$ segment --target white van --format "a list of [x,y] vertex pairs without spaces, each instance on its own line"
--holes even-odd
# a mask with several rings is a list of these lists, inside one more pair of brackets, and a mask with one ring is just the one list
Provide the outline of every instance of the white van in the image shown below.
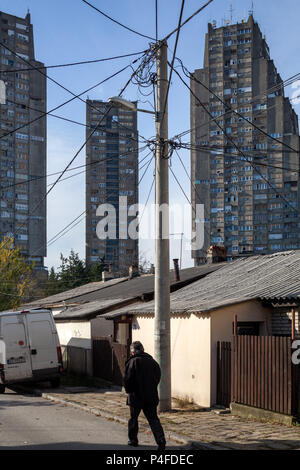
[[62,355],[55,323],[51,311],[47,310],[21,310],[23,311],[5,312],[0,312],[0,340],[2,345],[0,357],[0,393],[4,393],[6,384],[7,385],[19,382],[32,381],[50,381],[52,386],[59,386],[62,369]]

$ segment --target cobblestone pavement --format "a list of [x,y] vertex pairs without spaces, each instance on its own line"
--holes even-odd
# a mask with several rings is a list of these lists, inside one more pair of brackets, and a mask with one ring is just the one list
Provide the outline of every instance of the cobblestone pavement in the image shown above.
[[[160,419],[165,431],[167,440],[175,441],[191,445],[194,449],[223,450],[227,449],[248,450],[300,450],[300,426],[289,426],[253,421],[232,416],[229,411],[225,411],[205,409],[190,405],[185,407],[180,406],[180,402],[174,400],[172,404],[172,411],[160,413]],[[124,392],[111,389],[97,389],[82,387],[63,387],[59,389],[45,389],[39,391],[44,398],[82,409],[86,411],[112,419],[126,425],[129,415],[129,410],[126,404],[126,396]],[[148,424],[142,413],[139,419],[140,431],[150,432]]]

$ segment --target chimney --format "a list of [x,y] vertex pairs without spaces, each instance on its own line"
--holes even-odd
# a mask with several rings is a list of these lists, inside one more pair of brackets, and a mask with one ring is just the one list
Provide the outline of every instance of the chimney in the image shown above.
[[226,248],[222,246],[212,245],[207,252],[207,263],[209,264],[222,262],[226,261],[227,252]]
[[134,264],[131,264],[129,267],[129,279],[131,279],[138,276],[139,274],[138,266]]
[[175,276],[175,280],[176,282],[180,281],[180,277],[179,268],[178,259],[173,259],[174,267]]
[[109,269],[108,271],[106,270],[102,271],[102,281],[105,282],[107,281],[115,278],[115,274],[112,269],[112,265],[109,265]]

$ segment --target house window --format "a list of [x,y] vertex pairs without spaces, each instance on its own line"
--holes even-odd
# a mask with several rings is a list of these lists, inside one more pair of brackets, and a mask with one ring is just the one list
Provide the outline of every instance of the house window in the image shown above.
[[[237,335],[251,335],[258,336],[259,334],[259,328],[261,323],[259,322],[237,322]],[[233,333],[234,331],[234,323],[233,325]]]

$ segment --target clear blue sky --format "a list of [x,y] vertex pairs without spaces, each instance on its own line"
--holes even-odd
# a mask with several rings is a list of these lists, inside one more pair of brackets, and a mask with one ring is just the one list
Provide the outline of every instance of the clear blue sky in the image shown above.
[[[145,50],[149,41],[126,30],[108,20],[80,0],[13,0],[1,0],[1,11],[22,17],[30,10],[34,31],[36,59],[50,65],[102,58]],[[284,80],[300,71],[299,48],[300,0],[266,0],[262,1],[254,0],[254,16],[269,44],[271,57]],[[215,20],[220,27],[224,19],[230,18],[230,2],[233,7],[233,22],[249,17],[248,12],[251,7],[251,0],[215,0],[205,10],[183,27],[179,39],[177,54],[190,70],[202,67],[204,42],[208,22]],[[48,240],[85,209],[85,186],[84,173],[57,185],[48,197]],[[85,128],[53,118],[48,116],[48,173],[62,170],[80,147],[85,139]],[[155,36],[155,0],[89,0],[111,16],[130,27],[150,36]],[[122,59],[104,63],[49,70],[48,74],[75,93],[79,93],[126,65],[131,59]],[[190,128],[189,92],[174,76],[169,97],[169,137]],[[72,247],[83,259],[85,250],[85,226],[83,222],[49,248],[45,264],[49,267],[59,265],[60,251],[67,255]],[[177,26],[181,0],[158,0],[158,16],[159,38],[163,37]],[[127,71],[90,93],[89,98],[106,100],[110,96],[117,95],[130,76]],[[85,105],[79,100],[60,109],[59,115],[85,123]],[[47,109],[53,108],[69,98],[69,94],[48,81],[48,93]],[[146,137],[152,137],[154,133],[154,122],[151,115],[139,114],[139,132]],[[190,198],[190,183],[178,160],[174,156],[172,167]],[[170,173],[170,202],[184,204],[188,203]],[[123,97],[132,100],[140,100],[140,107],[150,108],[150,104],[141,102],[153,99],[141,96],[137,87],[132,85]],[[153,164],[140,186],[140,203],[145,202],[152,179]],[[183,15],[184,20],[201,6],[206,0],[186,0]],[[153,261],[153,242],[140,242],[140,250],[146,258]],[[180,240],[172,240],[171,245],[171,259],[179,256]],[[183,267],[192,266],[189,251],[184,250]],[[84,150],[77,158],[73,166],[85,163]],[[182,151],[181,156],[189,169],[189,151]],[[294,90],[289,86],[285,92],[291,96]],[[295,104],[295,110],[300,114],[300,104]],[[172,48],[174,44],[174,35],[168,44]],[[48,184],[54,181],[54,177],[49,177]]]

